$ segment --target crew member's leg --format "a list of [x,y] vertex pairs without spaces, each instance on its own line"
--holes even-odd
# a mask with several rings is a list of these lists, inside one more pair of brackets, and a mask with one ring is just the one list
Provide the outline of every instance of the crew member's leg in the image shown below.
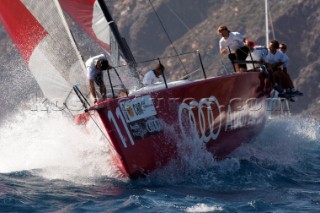
[[236,50],[236,54],[237,58],[238,61],[243,62],[239,64],[239,72],[245,72],[247,71],[247,67],[245,63],[244,63],[247,57],[249,52],[249,48],[246,46],[244,46]]

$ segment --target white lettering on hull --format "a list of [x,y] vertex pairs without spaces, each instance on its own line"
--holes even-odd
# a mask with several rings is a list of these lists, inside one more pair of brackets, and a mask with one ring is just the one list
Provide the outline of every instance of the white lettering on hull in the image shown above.
[[[202,99],[198,102],[194,101],[190,101],[189,104],[184,102],[180,104],[178,112],[178,117],[180,130],[183,137],[187,137],[187,133],[192,132],[197,132],[199,140],[206,143],[212,140],[217,140],[221,131],[223,123],[223,116],[225,119],[225,132],[235,130],[250,125],[255,125],[263,122],[264,105],[259,105],[256,99],[250,99],[244,103],[241,99],[235,99],[230,101],[226,108],[226,111],[223,111],[223,106],[220,105],[218,99],[214,96],[210,96],[212,97]],[[242,105],[240,109],[238,106],[235,110],[231,107],[235,105],[235,101],[239,101]],[[213,111],[213,107],[217,109],[216,115],[214,115]],[[251,104],[250,101],[255,101]]]
[[[188,137],[189,132],[197,132],[198,139],[206,143],[217,140],[218,139],[224,124],[224,132],[231,131],[251,125],[255,125],[263,122],[264,114],[264,106],[259,104],[259,109],[256,101],[251,104],[247,101],[240,108],[233,102],[229,103],[226,108],[220,104],[218,100],[214,95],[208,98],[202,98],[198,102],[189,98],[187,102],[183,102],[179,105],[178,112],[178,122],[182,137]],[[156,118],[156,111],[149,110],[150,117],[145,116],[139,120],[133,121],[125,117],[132,112],[120,104],[116,109],[114,113],[112,109],[107,111],[108,118],[116,132],[124,148],[128,148],[128,144],[135,145],[135,141],[134,140],[139,138],[143,139],[148,136],[154,134],[160,134],[163,130],[163,125],[160,118]],[[138,115],[147,115],[144,111]],[[121,112],[124,108],[125,112]],[[131,115],[133,119],[135,117]],[[115,112],[116,118],[114,115]]]

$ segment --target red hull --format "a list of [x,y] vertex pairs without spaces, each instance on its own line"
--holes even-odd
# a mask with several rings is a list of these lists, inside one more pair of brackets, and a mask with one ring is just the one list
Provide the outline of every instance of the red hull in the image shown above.
[[258,88],[262,88],[261,77],[259,73],[244,73],[229,76],[219,77],[184,84],[136,96],[120,99],[110,99],[92,107],[97,112],[116,151],[121,161],[124,172],[133,178],[149,172],[166,164],[172,159],[176,157],[177,143],[197,135],[199,140],[205,143],[208,150],[213,153],[216,158],[222,158],[228,155],[235,149],[258,133],[263,128],[266,116],[264,104],[265,96],[260,96],[263,92]]

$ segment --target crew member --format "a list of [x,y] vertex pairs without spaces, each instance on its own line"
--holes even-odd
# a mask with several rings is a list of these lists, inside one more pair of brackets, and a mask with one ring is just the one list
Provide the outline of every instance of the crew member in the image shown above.
[[98,100],[98,97],[95,88],[95,83],[98,85],[101,97],[100,101],[101,100],[104,100],[106,97],[106,87],[103,80],[103,70],[106,70],[111,68],[105,55],[101,54],[88,59],[85,64],[87,68],[87,73],[89,81],[89,86],[90,92],[93,98],[95,104]]
[[228,54],[230,48],[230,51],[229,58],[234,65],[235,67],[236,72],[243,72],[247,70],[246,65],[245,63],[241,64],[234,63],[235,58],[236,59],[240,61],[245,61],[247,57],[249,52],[249,48],[248,47],[244,45],[244,37],[238,32],[230,32],[228,28],[224,25],[220,25],[217,30],[221,37],[220,41],[219,42],[220,54],[223,56]]
[[148,71],[144,76],[143,80],[143,84],[144,86],[148,86],[158,82],[164,82],[163,75],[165,69],[163,65],[160,62],[154,70],[152,70]]

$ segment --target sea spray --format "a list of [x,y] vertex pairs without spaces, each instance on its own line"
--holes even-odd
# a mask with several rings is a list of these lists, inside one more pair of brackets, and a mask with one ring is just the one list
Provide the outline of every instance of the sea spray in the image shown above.
[[[320,122],[312,119],[302,119],[293,117],[291,118],[281,118],[268,121],[262,132],[248,143],[243,144],[226,158],[218,161],[214,159],[214,156],[206,150],[205,144],[200,142],[195,132],[189,134],[187,138],[176,138],[178,149],[176,157],[166,166],[151,173],[148,177],[153,183],[164,184],[194,183],[201,184],[203,188],[212,187],[219,189],[219,184],[226,189],[230,189],[224,185],[229,181],[231,190],[239,184],[245,185],[256,182],[262,185],[268,185],[271,179],[288,170],[303,170],[301,163],[307,161],[311,156],[309,155],[319,149],[320,143],[318,130]],[[309,165],[311,168],[315,165]]]
[[194,174],[199,174],[199,172],[204,171],[212,167],[215,161],[212,153],[208,152],[206,149],[205,143],[203,143],[199,140],[198,135],[195,129],[191,130],[186,136],[177,135],[173,130],[177,127],[168,125],[163,125],[165,126],[165,130],[171,137],[175,137],[175,141],[177,148],[176,156],[165,166],[151,173],[148,177],[149,178],[160,183],[172,183],[177,182],[184,181],[189,178],[192,178]]
[[26,170],[31,171],[36,175],[49,179],[62,179],[70,181],[85,182],[105,176],[122,179],[122,175],[112,163],[110,151],[106,142],[96,140],[85,132],[84,127],[75,125],[72,121],[72,117],[63,112],[49,112],[33,111],[25,109],[19,111],[2,125],[0,129],[0,173],[7,173]]

